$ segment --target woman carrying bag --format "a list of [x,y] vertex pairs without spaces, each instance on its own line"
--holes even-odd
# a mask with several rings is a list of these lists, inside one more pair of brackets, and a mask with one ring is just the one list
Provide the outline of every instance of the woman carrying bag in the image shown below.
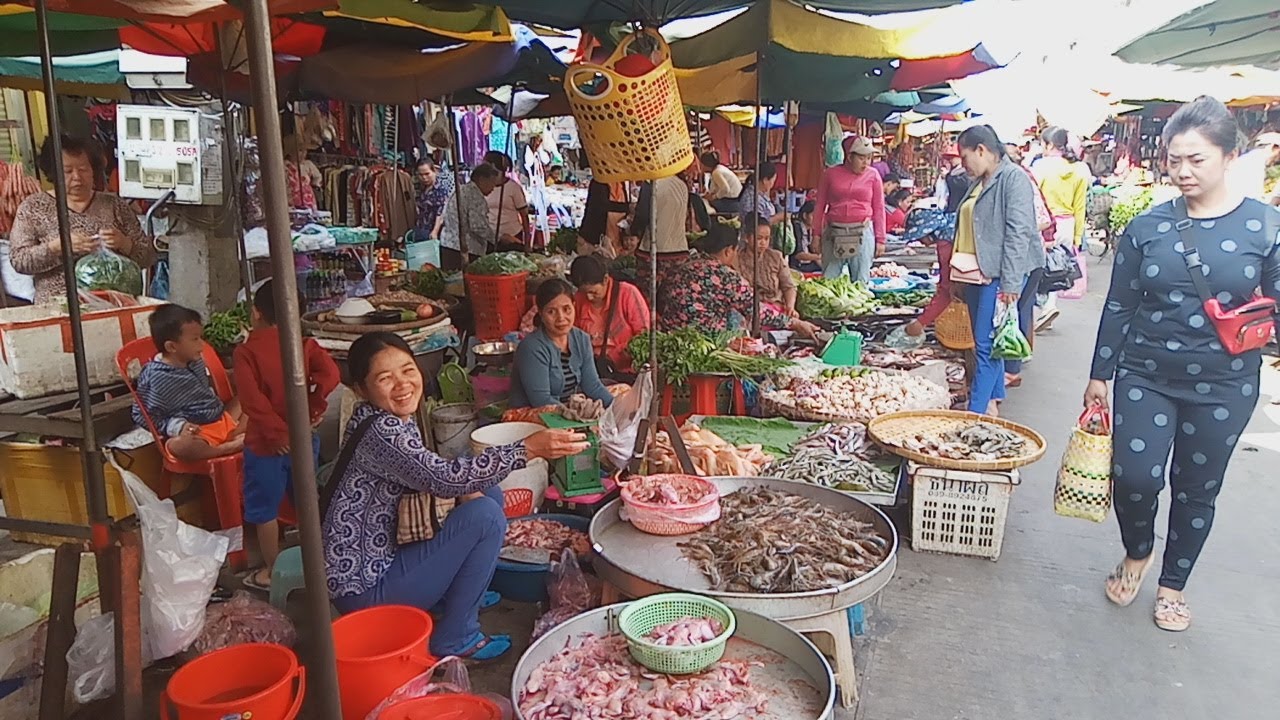
[[975,363],[970,386],[969,411],[994,415],[998,414],[997,403],[1005,397],[1004,360],[993,355],[993,339],[999,303],[1013,309],[1022,294],[1037,292],[1030,280],[1033,272],[1045,264],[1045,253],[1035,214],[1034,183],[1007,157],[1004,145],[990,126],[974,126],[961,133],[957,141],[964,167],[975,181],[959,206],[953,251],[949,264],[951,282],[965,284],[964,293],[973,327]]
[[1163,133],[1169,174],[1183,196],[1153,208],[1130,223],[1118,243],[1111,284],[1099,329],[1085,406],[1108,404],[1108,381],[1115,379],[1113,398],[1114,450],[1114,505],[1127,555],[1106,579],[1106,597],[1121,607],[1132,603],[1155,559],[1155,518],[1167,471],[1173,497],[1153,619],[1160,628],[1174,632],[1188,629],[1192,617],[1182,593],[1213,523],[1216,497],[1222,486],[1227,464],[1257,402],[1262,348],[1267,344],[1274,321],[1274,299],[1280,298],[1280,211],[1232,191],[1226,173],[1237,155],[1239,131],[1233,116],[1221,102],[1204,96],[1184,106],[1167,121]]

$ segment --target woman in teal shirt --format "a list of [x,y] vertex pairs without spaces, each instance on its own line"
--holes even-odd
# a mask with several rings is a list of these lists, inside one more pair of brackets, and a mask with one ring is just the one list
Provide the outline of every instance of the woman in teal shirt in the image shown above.
[[595,364],[590,337],[587,333],[575,327],[574,289],[567,281],[557,278],[542,282],[536,294],[538,312],[535,322],[538,328],[519,344],[516,354],[510,401],[510,408],[537,407],[566,403],[572,394],[581,394],[600,401],[608,408],[613,398],[600,380]]

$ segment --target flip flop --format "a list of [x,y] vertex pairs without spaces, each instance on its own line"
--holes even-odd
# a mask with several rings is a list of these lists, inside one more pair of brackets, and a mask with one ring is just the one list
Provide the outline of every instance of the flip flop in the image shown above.
[[[1134,601],[1148,572],[1153,565],[1155,554],[1154,552],[1148,556],[1141,569],[1136,575],[1126,570],[1123,560],[1107,577],[1106,594],[1109,600],[1120,607],[1127,607]],[[1110,582],[1120,580],[1120,594],[1113,594]]]
[[243,586],[256,591],[270,593],[270,583],[264,583],[258,580],[259,573],[263,568],[259,568],[249,572],[241,581]]
[[1191,614],[1185,600],[1174,600],[1167,597],[1157,596],[1153,617],[1155,623],[1160,629],[1172,632],[1181,632],[1187,630],[1191,622]]
[[467,650],[457,653],[457,656],[475,663],[484,663],[496,660],[511,650],[512,646],[511,636],[506,634],[487,636],[477,632],[479,640],[470,646]]
[[496,606],[501,602],[502,598],[501,594],[495,591],[487,591],[483,594],[480,609],[482,611],[490,609]]

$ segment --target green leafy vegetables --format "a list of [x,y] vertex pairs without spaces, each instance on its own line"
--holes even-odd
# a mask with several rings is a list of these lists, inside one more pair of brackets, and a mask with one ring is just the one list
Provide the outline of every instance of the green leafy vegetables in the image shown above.
[[[769,374],[792,364],[790,361],[762,356],[746,355],[726,348],[737,333],[722,333],[711,338],[694,328],[682,328],[674,331],[657,333],[657,352],[659,366],[669,384],[681,384],[692,374],[727,373],[742,378],[756,377]],[[635,337],[628,344],[627,349],[637,367],[647,362],[649,358],[650,334],[646,332]]]
[[135,296],[143,295],[143,281],[142,272],[136,262],[101,246],[99,249],[77,260],[74,270],[79,288],[90,291],[97,290],[112,290]]
[[220,353],[227,353],[241,340],[243,335],[250,329],[250,317],[249,304],[245,302],[239,302],[228,311],[213,313],[204,327],[203,333],[205,341],[211,345]]
[[832,279],[817,279],[801,282],[797,289],[797,309],[802,316],[808,318],[836,319],[860,316],[872,312],[876,306],[876,299],[872,292],[859,283],[855,283],[845,276]]
[[1109,215],[1109,224],[1111,232],[1117,234],[1123,232],[1130,222],[1151,207],[1154,202],[1154,193],[1150,187],[1144,187],[1124,185],[1115,188],[1112,192],[1114,200]]
[[575,228],[567,227],[560,227],[553,233],[551,241],[547,247],[548,252],[566,255],[574,254],[577,250],[578,237],[578,233]]
[[533,273],[537,272],[539,266],[525,254],[518,252],[502,252],[486,255],[474,261],[467,266],[466,272],[475,275],[487,275],[491,276],[514,275],[524,272]]
[[428,268],[418,272],[413,289],[415,293],[428,298],[437,299],[445,296],[446,280],[444,272],[438,268]]

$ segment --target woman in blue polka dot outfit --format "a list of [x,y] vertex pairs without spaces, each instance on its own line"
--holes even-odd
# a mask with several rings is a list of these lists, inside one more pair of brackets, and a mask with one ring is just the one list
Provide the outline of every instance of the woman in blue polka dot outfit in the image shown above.
[[1235,120],[1219,101],[1203,97],[1182,107],[1166,124],[1163,134],[1169,173],[1183,197],[1151,209],[1131,222],[1119,244],[1106,306],[1099,328],[1090,381],[1084,397],[1086,406],[1108,403],[1108,383],[1114,376],[1114,505],[1127,555],[1106,580],[1106,595],[1121,607],[1132,603],[1155,557],[1155,520],[1167,466],[1172,495],[1168,532],[1154,614],[1156,625],[1171,632],[1185,630],[1192,619],[1182,592],[1212,525],[1216,501],[1229,460],[1257,402],[1261,356],[1256,350],[1233,356],[1224,349],[1193,285],[1176,219],[1184,211],[1192,222],[1183,232],[1195,242],[1209,287],[1224,307],[1239,307],[1260,293],[1280,299],[1280,211],[1233,193],[1226,183],[1226,171],[1235,158],[1239,134]]

